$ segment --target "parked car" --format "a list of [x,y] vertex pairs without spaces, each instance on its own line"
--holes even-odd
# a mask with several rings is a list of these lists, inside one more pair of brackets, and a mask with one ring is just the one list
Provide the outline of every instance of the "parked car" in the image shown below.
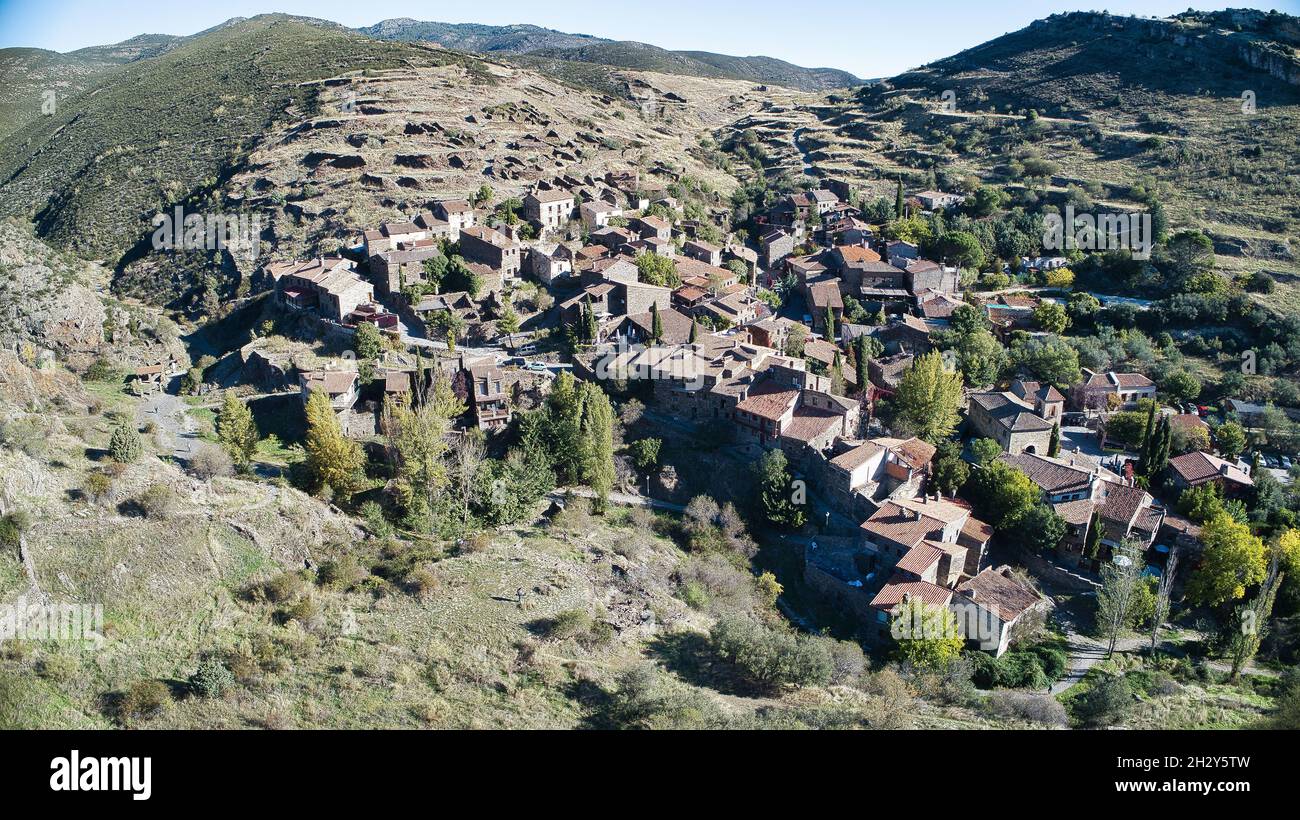
[[522,355],[525,356],[533,355],[537,353],[536,346],[531,342],[520,347],[517,352]]
[[523,368],[528,371],[540,373],[549,372],[549,369],[546,364],[539,362],[533,362],[531,363],[527,363]]
[[1281,468],[1289,471],[1292,468],[1293,464],[1292,460],[1286,456],[1282,456],[1280,459]]
[[523,367],[527,365],[527,360],[522,357],[508,357],[501,360],[499,363],[504,366],[508,366]]

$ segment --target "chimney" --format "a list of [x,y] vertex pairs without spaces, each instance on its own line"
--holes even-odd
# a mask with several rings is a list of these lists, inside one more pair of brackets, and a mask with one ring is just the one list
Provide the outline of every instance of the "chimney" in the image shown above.
[[1229,466],[1226,462],[1220,466],[1220,475],[1227,476],[1229,472]]
[[977,591],[975,588],[967,589],[967,596],[973,601],[975,601],[977,597]]

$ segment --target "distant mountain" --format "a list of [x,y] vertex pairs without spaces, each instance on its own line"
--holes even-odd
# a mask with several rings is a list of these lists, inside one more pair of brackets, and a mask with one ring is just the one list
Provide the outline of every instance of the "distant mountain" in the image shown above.
[[610,41],[588,35],[566,33],[526,24],[502,26],[424,22],[406,18],[397,18],[382,21],[374,25],[357,29],[361,33],[380,39],[432,42],[448,48],[484,53],[521,54],[541,49],[556,48],[572,48]]
[[68,56],[89,62],[108,63],[113,64],[130,62],[160,55],[172,49],[189,38],[180,36],[161,34],[142,34],[112,45],[93,46],[70,52]]
[[589,63],[629,69],[739,80],[778,85],[808,91],[820,91],[863,84],[862,80],[847,72],[829,68],[804,68],[775,58],[759,56],[741,57],[694,51],[674,51],[635,41],[616,41],[585,35],[560,32],[529,25],[496,26],[423,22],[407,19],[391,19],[357,31],[381,39],[434,42],[453,49],[531,58],[522,62],[534,65],[555,60]]

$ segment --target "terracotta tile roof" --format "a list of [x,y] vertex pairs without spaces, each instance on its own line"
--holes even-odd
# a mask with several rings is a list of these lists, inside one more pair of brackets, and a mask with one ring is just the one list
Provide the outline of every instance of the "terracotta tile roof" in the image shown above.
[[799,407],[795,411],[790,421],[781,432],[782,437],[806,443],[824,434],[833,427],[840,425],[840,417],[832,412],[815,408]]
[[1031,453],[1022,453],[1017,455],[1003,454],[1000,459],[1011,466],[1025,473],[1036,485],[1049,494],[1055,494],[1073,491],[1090,491],[1092,484],[1092,471],[1071,466],[1058,459]]
[[830,459],[831,464],[844,470],[849,471],[861,466],[886,448],[875,441],[867,441],[852,448]]
[[768,382],[760,382],[744,401],[738,403],[735,411],[749,413],[763,419],[774,421],[778,420],[787,413],[798,399],[800,390],[788,389],[773,385],[768,386]]
[[827,307],[842,308],[843,302],[837,282],[833,281],[815,283],[808,287],[808,299],[811,307],[823,310]]
[[930,606],[947,606],[952,599],[953,591],[941,586],[921,580],[910,579],[905,575],[900,573],[893,576],[870,602],[870,607],[892,613],[903,603],[905,597],[912,600],[919,600]]
[[1037,591],[1012,577],[1008,566],[997,569],[987,569],[957,586],[957,593],[973,601],[979,606],[996,614],[998,618],[1005,622],[1013,621],[1043,600]]
[[571,192],[561,189],[551,189],[549,190],[540,190],[532,192],[528,195],[543,203],[559,202],[565,200],[571,200],[575,197]]
[[843,245],[832,248],[833,252],[838,254],[845,264],[872,262],[880,262],[881,258],[879,254],[868,248],[855,245]]
[[959,537],[959,542],[963,540],[969,543],[984,545],[990,540],[993,534],[992,526],[972,516],[968,518],[961,528],[961,533]]
[[1253,481],[1249,475],[1234,465],[1218,457],[1198,451],[1182,455],[1169,460],[1169,467],[1189,485],[1194,486],[1219,477],[1232,482],[1253,487]]
[[1192,413],[1184,413],[1170,416],[1169,420],[1172,428],[1188,430],[1195,429],[1204,429],[1208,430],[1208,424],[1196,414]]
[[348,392],[358,379],[357,371],[332,370],[323,370],[302,373],[303,385],[310,391],[322,390],[331,395],[336,395]]
[[898,562],[895,568],[899,571],[908,573],[919,577],[924,575],[926,571],[937,563],[943,555],[943,551],[933,546],[928,542],[923,541],[910,549]]
[[1155,387],[1154,383],[1147,377],[1141,374],[1135,373],[1114,373],[1114,377],[1117,383],[1121,387],[1130,388]]
[[1102,520],[1121,524],[1126,534],[1139,510],[1150,503],[1150,496],[1139,487],[1122,485],[1106,484],[1106,496],[1100,510]]
[[1089,523],[1096,505],[1091,499],[1081,499],[1073,501],[1054,503],[1053,508],[1058,515],[1070,525],[1083,525]]
[[873,537],[889,541],[909,548],[939,532],[949,523],[962,520],[969,516],[968,510],[948,501],[924,501],[916,499],[895,499],[884,502],[860,527]]

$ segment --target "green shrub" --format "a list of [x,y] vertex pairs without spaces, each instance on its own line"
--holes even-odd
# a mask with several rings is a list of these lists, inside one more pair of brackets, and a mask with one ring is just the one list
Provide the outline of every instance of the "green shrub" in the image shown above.
[[273,603],[285,603],[293,600],[302,594],[306,586],[305,581],[300,573],[294,572],[285,572],[265,583],[262,588],[266,599]]
[[1124,676],[1116,675],[1108,675],[1092,684],[1089,689],[1073,701],[1073,711],[1076,718],[1087,726],[1116,725],[1132,706],[1133,694],[1129,685]]
[[559,613],[544,624],[544,632],[546,637],[557,640],[580,636],[588,632],[592,625],[592,618],[585,610],[571,609]]
[[160,716],[172,705],[172,696],[167,686],[158,680],[143,680],[135,683],[122,695],[118,710],[119,718],[125,723],[140,720],[147,720]]
[[173,508],[175,500],[175,494],[170,486],[160,483],[156,483],[149,486],[141,495],[137,501],[147,518],[161,520],[166,519],[170,514]]
[[360,565],[355,556],[348,554],[336,560],[328,560],[320,564],[317,574],[317,580],[321,585],[346,591],[361,583],[369,573]]
[[109,445],[109,455],[115,461],[123,464],[132,463],[139,459],[142,453],[143,447],[141,439],[134,426],[124,421],[113,430]]
[[220,698],[235,686],[235,677],[231,670],[221,661],[215,658],[206,658],[200,662],[194,674],[190,676],[188,683],[192,692],[201,697],[210,698]]
[[15,511],[0,517],[0,546],[10,549],[17,550],[23,535],[30,525],[30,520],[26,513],[21,511]]
[[827,640],[767,627],[743,616],[726,616],[715,624],[709,635],[711,647],[719,658],[731,664],[740,678],[751,686],[764,689],[829,683],[835,666]]

